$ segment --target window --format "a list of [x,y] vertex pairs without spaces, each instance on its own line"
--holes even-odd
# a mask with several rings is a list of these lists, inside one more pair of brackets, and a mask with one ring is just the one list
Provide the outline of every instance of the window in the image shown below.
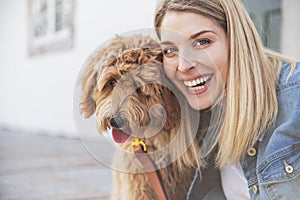
[[29,55],[35,55],[48,52],[53,51],[63,50],[72,48],[73,44],[73,30],[74,0],[28,0],[29,34]]

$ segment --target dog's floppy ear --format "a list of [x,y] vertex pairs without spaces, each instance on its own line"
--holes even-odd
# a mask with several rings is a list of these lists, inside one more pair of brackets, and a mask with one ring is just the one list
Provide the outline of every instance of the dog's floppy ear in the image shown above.
[[80,113],[83,114],[84,114],[85,118],[87,118],[91,116],[95,111],[96,107],[96,104],[94,99],[94,95],[97,77],[97,73],[95,69],[93,64],[89,63],[86,67],[83,72],[80,80],[81,88],[82,93],[80,103]]

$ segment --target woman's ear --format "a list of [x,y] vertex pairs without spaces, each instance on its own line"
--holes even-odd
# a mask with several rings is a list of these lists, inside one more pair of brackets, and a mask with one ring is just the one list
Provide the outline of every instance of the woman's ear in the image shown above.
[[95,89],[97,82],[97,73],[95,69],[94,70],[94,65],[90,64],[89,64],[83,72],[80,80],[81,88],[82,96],[81,94],[80,107],[80,113],[83,114],[84,114],[85,118],[87,118],[91,116],[95,111],[96,107],[96,104],[94,98]]

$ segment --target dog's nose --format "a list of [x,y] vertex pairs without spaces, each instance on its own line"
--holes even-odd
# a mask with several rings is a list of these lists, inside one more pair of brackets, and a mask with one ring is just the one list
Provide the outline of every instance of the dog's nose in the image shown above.
[[125,121],[122,117],[118,116],[114,117],[113,116],[110,120],[110,123],[111,127],[116,128],[122,128],[124,126],[125,122]]

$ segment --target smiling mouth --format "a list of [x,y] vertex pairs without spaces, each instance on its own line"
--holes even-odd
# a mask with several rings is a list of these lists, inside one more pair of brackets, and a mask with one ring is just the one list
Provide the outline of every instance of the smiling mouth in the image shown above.
[[183,82],[185,86],[187,86],[189,90],[194,90],[192,91],[199,90],[200,90],[204,88],[211,79],[212,75],[205,75],[207,76],[203,76],[199,78],[193,80],[185,81]]

